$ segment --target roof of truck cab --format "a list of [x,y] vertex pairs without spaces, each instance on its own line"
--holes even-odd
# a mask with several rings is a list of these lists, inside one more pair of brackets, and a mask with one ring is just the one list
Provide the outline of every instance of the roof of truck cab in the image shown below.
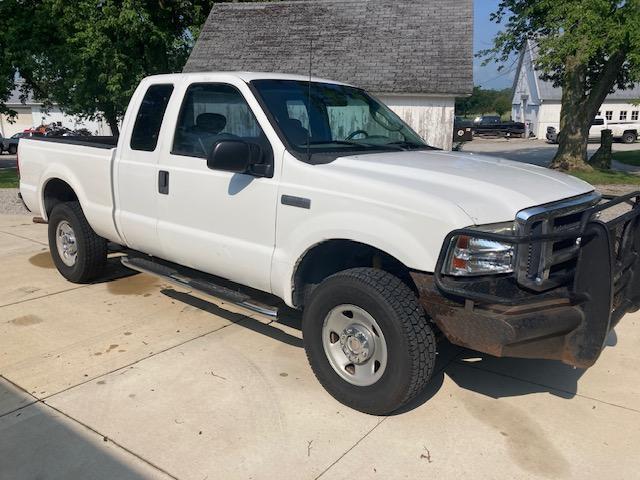
[[311,78],[312,82],[340,84],[338,85],[350,85],[345,83],[329,79],[311,76],[311,77],[302,75],[261,72],[215,72],[200,72],[175,74],[159,75],[148,77],[147,80],[157,83],[159,81],[178,81],[186,79],[189,81],[210,81],[218,77],[222,78],[227,77],[235,77],[247,83],[256,80],[282,80],[307,81]]

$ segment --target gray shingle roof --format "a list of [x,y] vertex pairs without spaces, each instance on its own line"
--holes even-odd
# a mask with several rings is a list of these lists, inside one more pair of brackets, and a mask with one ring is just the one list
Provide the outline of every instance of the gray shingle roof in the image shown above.
[[[562,97],[562,88],[554,86],[552,82],[542,80],[538,76],[538,81],[540,96],[542,100],[547,100],[561,101]],[[636,84],[633,89],[617,90],[607,96],[607,100],[636,100],[640,99],[640,84]]]
[[299,0],[267,3],[224,3],[215,5],[185,67],[184,72],[221,71],[257,71],[282,73],[309,74],[309,47],[313,40],[313,75],[354,84],[378,93],[445,94],[469,94],[473,87],[472,57],[473,14],[472,0],[319,0],[309,1]]
[[[534,66],[534,71],[536,76],[539,94],[539,98],[544,101],[562,101],[562,87],[555,87],[552,82],[544,80],[540,78],[540,72],[535,67],[535,63],[537,59],[537,45],[532,42],[528,42],[528,47],[530,50]],[[607,96],[607,100],[636,100],[640,99],[640,84],[636,84],[633,89],[617,90]],[[519,77],[516,74],[516,79]]]

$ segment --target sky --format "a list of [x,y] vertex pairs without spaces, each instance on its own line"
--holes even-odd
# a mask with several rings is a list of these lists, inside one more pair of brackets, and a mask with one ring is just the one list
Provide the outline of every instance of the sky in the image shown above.
[[[475,15],[474,36],[474,51],[477,52],[491,46],[493,37],[500,31],[500,26],[490,21],[490,14],[496,11],[500,0],[474,0]],[[474,58],[474,80],[475,84],[483,88],[488,89],[492,88],[497,89],[510,88],[513,82],[514,72],[510,62],[502,72],[498,71],[498,64],[493,63],[485,67],[481,66],[482,60],[478,58]]]

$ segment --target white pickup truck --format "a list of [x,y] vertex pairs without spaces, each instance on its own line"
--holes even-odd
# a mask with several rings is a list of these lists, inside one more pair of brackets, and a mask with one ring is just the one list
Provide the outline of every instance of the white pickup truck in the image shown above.
[[[600,116],[596,116],[590,127],[589,134],[589,140],[600,140],[603,130],[611,130],[613,139],[628,144],[633,144],[638,140],[640,133],[640,123],[636,122],[611,123],[604,117]],[[548,141],[552,143],[558,143],[559,133],[555,127],[548,127],[546,136]]]
[[[397,116],[364,90],[336,82],[285,75],[241,73],[198,73],[145,78],[133,96],[118,139],[99,138],[25,139],[19,145],[20,193],[28,208],[48,222],[50,250],[59,272],[71,282],[90,282],[100,276],[106,263],[108,241],[121,246],[123,265],[275,319],[279,302],[303,311],[302,330],[307,357],[319,381],[338,401],[364,412],[386,415],[420,394],[434,372],[437,330],[453,343],[498,356],[556,359],[580,367],[590,367],[598,357],[609,332],[625,313],[640,306],[638,193],[604,200],[591,186],[575,178],[543,168],[479,155],[445,152],[428,146]],[[604,223],[604,209],[629,204],[626,213]]]

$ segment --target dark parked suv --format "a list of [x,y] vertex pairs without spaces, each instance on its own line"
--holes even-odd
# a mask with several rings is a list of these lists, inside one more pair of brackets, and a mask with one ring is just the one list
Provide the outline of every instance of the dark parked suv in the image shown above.
[[25,138],[35,136],[42,136],[42,134],[35,133],[31,132],[20,132],[15,134],[9,138],[2,139],[2,143],[0,153],[7,152],[11,155],[16,155],[18,148],[18,144],[21,138]]

